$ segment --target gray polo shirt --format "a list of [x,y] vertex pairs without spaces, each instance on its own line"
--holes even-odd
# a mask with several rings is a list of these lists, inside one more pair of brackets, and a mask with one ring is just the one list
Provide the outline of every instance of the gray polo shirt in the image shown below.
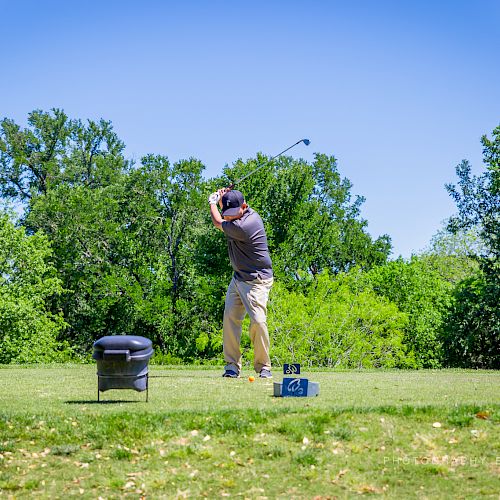
[[258,278],[263,279],[273,278],[272,265],[270,256],[263,222],[260,216],[253,210],[248,208],[241,218],[231,221],[222,221],[222,229],[226,236],[230,261],[234,271],[234,277],[240,281],[251,281]]

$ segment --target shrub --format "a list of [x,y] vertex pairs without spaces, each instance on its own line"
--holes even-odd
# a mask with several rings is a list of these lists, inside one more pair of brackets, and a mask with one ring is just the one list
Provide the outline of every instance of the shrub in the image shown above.
[[51,250],[47,239],[42,233],[37,233],[32,236],[27,236],[22,228],[15,228],[7,215],[3,214],[0,217],[0,363],[54,361],[67,357],[71,349],[58,343],[57,335],[65,324],[61,315],[50,314],[45,302],[52,296],[62,292],[61,283],[56,276],[56,270],[48,261],[51,255]]
[[268,322],[271,339],[271,355],[274,362],[282,363],[294,361],[306,364],[346,368],[406,367],[414,365],[413,357],[407,354],[403,345],[404,329],[408,321],[407,315],[399,311],[396,305],[390,303],[370,290],[355,291],[352,276],[343,274],[334,278],[327,273],[321,273],[317,278],[307,294],[287,291],[281,283],[276,283],[271,293]]

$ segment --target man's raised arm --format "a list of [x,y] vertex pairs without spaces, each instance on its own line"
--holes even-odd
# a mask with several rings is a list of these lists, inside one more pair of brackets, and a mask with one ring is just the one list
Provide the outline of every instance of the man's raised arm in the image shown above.
[[211,216],[212,221],[215,227],[222,230],[222,224],[223,220],[221,215],[216,205],[220,202],[225,191],[224,189],[220,189],[209,196],[209,200]]

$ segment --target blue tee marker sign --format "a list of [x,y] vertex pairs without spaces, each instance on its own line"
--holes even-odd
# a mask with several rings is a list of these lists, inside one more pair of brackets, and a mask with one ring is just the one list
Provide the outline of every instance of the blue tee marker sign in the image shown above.
[[311,381],[311,382],[306,378],[302,378],[298,375],[301,373],[301,367],[299,363],[283,364],[283,371],[284,377],[282,382],[274,382],[273,385],[274,397],[308,397],[317,396],[319,393],[319,383]]
[[296,375],[300,374],[301,370],[300,369],[300,364],[296,363],[292,364],[284,364],[283,369],[284,376],[285,375]]
[[308,379],[302,378],[284,378],[282,385],[282,397],[306,397],[308,390]]

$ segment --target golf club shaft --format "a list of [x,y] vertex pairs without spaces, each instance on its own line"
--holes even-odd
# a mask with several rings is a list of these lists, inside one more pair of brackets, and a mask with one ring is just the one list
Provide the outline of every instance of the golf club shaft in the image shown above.
[[[240,183],[250,176],[252,175],[268,163],[267,159],[266,161],[257,166],[258,167],[246,175],[234,182],[228,186],[228,189],[233,189],[235,185]],[[300,143],[303,142],[307,145],[309,144],[309,140],[305,139],[303,139],[298,141],[281,152],[274,156],[269,160],[269,162],[275,159],[283,154],[290,149],[294,147]]]

